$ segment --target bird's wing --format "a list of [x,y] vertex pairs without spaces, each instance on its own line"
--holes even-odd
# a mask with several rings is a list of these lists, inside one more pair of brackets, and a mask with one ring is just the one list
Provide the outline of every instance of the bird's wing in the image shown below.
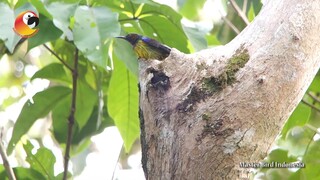
[[163,53],[170,54],[171,49],[168,47],[164,45],[163,45],[157,41],[153,39],[146,37],[142,37],[141,40],[152,47],[153,47],[161,51],[163,51]]

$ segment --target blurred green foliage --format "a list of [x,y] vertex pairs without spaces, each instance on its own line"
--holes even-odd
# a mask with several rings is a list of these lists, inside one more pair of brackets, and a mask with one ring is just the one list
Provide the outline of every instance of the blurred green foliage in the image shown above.
[[[76,123],[74,128],[72,146],[75,154],[88,147],[91,136],[99,133],[106,127],[115,125],[119,130],[124,141],[125,148],[128,152],[139,135],[138,102],[138,65],[137,58],[129,44],[113,37],[129,33],[137,33],[154,38],[167,45],[186,53],[192,53],[211,46],[226,44],[238,34],[226,21],[230,22],[240,31],[247,26],[234,10],[228,0],[221,0],[226,16],[217,22],[212,22],[214,28],[208,31],[198,26],[189,26],[181,23],[182,17],[196,22],[201,19],[200,12],[206,1],[186,0],[178,0],[178,12],[168,6],[148,0],[65,0],[61,1],[53,0],[44,1],[34,0],[20,0],[16,3],[12,0],[0,0],[0,56],[2,63],[8,66],[7,71],[0,72],[0,87],[9,89],[15,87],[23,91],[22,83],[27,80],[46,79],[50,81],[49,87],[33,96],[33,103],[30,99],[24,105],[14,126],[13,134],[8,147],[8,153],[11,153],[21,138],[40,117],[52,117],[52,131],[53,137],[63,148],[67,134],[67,119],[70,112],[72,75],[68,67],[73,67],[74,53],[76,48],[80,50],[79,59],[79,77],[77,95]],[[300,103],[283,128],[276,143],[276,147],[270,152],[265,161],[270,162],[291,162],[302,161],[307,167],[292,171],[285,168],[277,169],[260,169],[255,173],[264,179],[313,179],[320,176],[319,166],[320,162],[319,145],[319,132],[314,131],[319,127],[320,110],[320,103],[318,99],[320,94],[320,74],[317,74],[304,99],[304,103]],[[55,158],[50,150],[41,147],[36,154],[31,154],[32,144],[28,143],[23,147],[27,153],[27,160],[32,166],[28,169],[20,167],[14,169],[18,179],[22,177],[29,179],[53,179],[61,176],[54,177],[52,169]],[[24,42],[12,30],[15,16],[20,12],[32,9],[40,15],[39,33]],[[253,20],[260,10],[262,5],[260,0],[235,0],[239,7],[243,10],[249,21]],[[44,42],[64,63],[54,56],[47,55],[34,59],[27,53],[35,48],[47,49],[43,47]],[[37,65],[40,69],[32,77],[28,77],[17,67],[19,63],[25,65]],[[21,92],[19,96],[6,98],[0,107],[1,111],[13,103],[18,101],[23,95]],[[0,179],[5,179],[4,169],[0,165]],[[43,158],[41,162],[34,160]]]

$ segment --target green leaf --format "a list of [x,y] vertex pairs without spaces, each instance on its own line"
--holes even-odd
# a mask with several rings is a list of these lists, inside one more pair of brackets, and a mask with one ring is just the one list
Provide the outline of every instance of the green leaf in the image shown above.
[[[143,29],[145,33],[148,37],[156,39],[161,42],[169,46],[169,47],[173,47],[178,49],[183,52],[187,53],[191,51],[188,48],[188,40],[182,29],[177,29],[177,26],[171,23],[171,22],[164,18],[160,16],[148,16],[140,20],[140,24]],[[158,36],[154,37],[154,32]]]
[[35,154],[32,153],[33,148],[34,148],[32,144],[28,141],[27,144],[23,145],[24,148],[27,155],[26,159],[30,164],[31,168],[36,170],[46,177],[46,179],[55,179],[54,174],[54,165],[56,161],[56,159],[52,152],[49,150],[43,147],[39,148]]
[[124,141],[124,145],[127,153],[130,150],[132,145],[139,135],[139,129],[138,106],[138,84],[136,76],[131,73],[131,72],[127,70],[123,63],[115,59],[114,62],[114,70],[111,79],[109,89],[107,104],[109,113],[113,119]]
[[114,51],[114,55],[123,62],[124,62],[126,66],[132,73],[138,77],[138,58],[136,54],[135,54],[131,45],[126,41],[120,39],[116,39],[114,42],[113,47]]
[[[145,4],[143,7],[139,16],[141,16],[139,21],[142,28],[144,32],[144,35],[151,37],[149,38],[154,38],[167,45],[171,47],[174,47],[185,53],[189,53],[190,51],[188,48],[188,40],[183,30],[181,23],[182,16],[176,12],[170,7],[165,5],[155,4],[156,5]],[[154,36],[155,33],[158,36]]]
[[79,50],[91,61],[100,66],[104,68],[106,67],[108,58],[108,53],[107,40],[120,34],[120,26],[118,22],[118,14],[113,12],[107,8],[103,7],[98,7],[78,6],[75,14],[74,37],[74,41]]
[[73,39],[73,34],[69,27],[70,23],[70,18],[75,15],[74,14],[77,7],[77,4],[68,4],[59,2],[55,2],[50,4],[47,6],[48,11],[50,12],[53,18],[53,22],[56,27],[63,31],[64,35],[65,36],[66,36],[69,41],[72,41]]
[[303,161],[305,164],[305,168],[302,169],[302,173],[303,171],[306,176],[306,179],[313,179],[316,177],[320,177],[320,169],[318,168],[320,165],[320,150],[319,152],[320,146],[320,140],[316,140],[318,141],[312,141],[304,157],[303,156]]
[[319,92],[320,92],[320,72],[319,70],[316,76],[315,76],[310,86],[309,87],[308,91]]
[[29,38],[28,39],[28,51],[33,48],[39,45],[43,44],[47,42],[56,40],[57,39],[62,35],[62,31],[56,27],[54,26],[53,21],[46,17],[41,14],[39,16],[40,21],[38,27],[39,31],[33,37]]
[[285,125],[282,129],[281,134],[283,139],[284,139],[288,131],[292,128],[296,126],[301,126],[305,125],[308,121],[310,116],[311,111],[310,107],[309,107],[303,103],[299,103],[298,105],[290,117],[287,121]]
[[3,40],[4,43],[7,48],[10,52],[11,53],[13,53],[15,47],[18,43],[21,38],[21,37],[16,34],[13,29],[14,25],[15,17],[14,12],[7,4],[1,3],[0,4],[0,39]]
[[[41,173],[34,169],[30,168],[15,167],[14,169],[13,167],[14,176],[15,174],[16,179],[21,180],[33,180],[35,179],[39,180],[46,179]],[[0,179],[3,180],[7,180],[8,178],[6,171],[0,171]],[[1,164],[0,167],[2,166]]]
[[25,134],[30,128],[36,120],[47,115],[57,104],[62,98],[70,94],[71,92],[70,88],[59,86],[55,86],[57,87],[52,87],[45,90],[34,95],[33,98],[34,103],[33,103],[29,100],[25,103],[16,122],[14,126],[12,137],[9,143],[8,148],[8,154],[12,154],[11,153],[16,143],[20,140],[21,136]]
[[[79,79],[77,85],[76,109],[75,114],[75,127],[73,132],[75,137],[77,132],[83,128],[88,122],[92,114],[94,108],[97,103],[98,99],[97,92],[92,89],[83,79]],[[54,134],[56,138],[59,143],[65,143],[66,138],[67,136],[67,132],[68,118],[70,114],[71,102],[72,97],[70,93],[69,96],[65,96],[57,105],[53,110],[52,113],[53,124],[54,130]]]
[[79,79],[77,88],[77,92],[76,107],[75,117],[80,129],[82,129],[85,124],[87,123],[95,105],[97,104],[98,96],[97,92],[88,85],[88,83],[83,80]]
[[199,12],[202,8],[203,7],[206,0],[183,0],[183,2],[180,0],[179,2],[181,7],[179,11],[183,16],[191,20],[198,20],[199,16]]
[[[43,2],[38,0],[29,0],[32,5],[36,8],[40,15],[41,14],[42,14],[46,16],[47,18],[52,19],[52,17],[50,13],[49,13],[45,7]],[[41,18],[40,21],[41,23]]]
[[68,73],[64,67],[64,65],[59,63],[53,63],[44,67],[38,71],[32,76],[31,80],[38,78],[41,78],[51,80],[55,80],[67,83],[67,84],[71,84],[71,77],[70,73]]
[[262,5],[261,0],[252,0],[252,3],[255,14],[255,16],[258,15],[258,14],[260,11],[262,7]]
[[288,150],[288,156],[301,157],[305,154],[308,147],[315,133],[314,132],[314,131],[309,128],[305,126],[304,127],[298,126],[296,126],[288,131],[285,141],[281,144],[281,146]]
[[190,41],[192,45],[195,50],[195,51],[199,51],[207,48],[207,42],[205,38],[205,33],[200,31],[199,29],[190,27],[183,26],[183,29],[185,33]]

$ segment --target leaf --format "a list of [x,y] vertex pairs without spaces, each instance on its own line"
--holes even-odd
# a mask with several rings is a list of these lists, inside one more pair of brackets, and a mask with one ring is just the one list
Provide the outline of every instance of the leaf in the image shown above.
[[307,123],[310,117],[311,110],[310,107],[309,107],[303,103],[299,103],[298,105],[282,129],[281,133],[282,137],[282,138],[286,138],[285,137],[287,133],[290,129],[295,127],[296,126],[302,126]]
[[192,45],[195,50],[195,51],[199,51],[207,48],[207,42],[205,38],[205,33],[200,31],[199,29],[190,27],[182,26],[185,33],[190,41]]
[[113,119],[117,127],[118,128],[123,139],[126,152],[130,150],[132,145],[139,135],[139,130],[138,107],[138,85],[137,78],[129,71],[125,67],[123,63],[116,59],[114,61],[114,70],[110,82],[107,103],[109,113]]
[[[13,169],[14,174],[16,178],[16,179],[21,180],[31,180],[35,179],[39,180],[41,179],[45,179],[45,177],[39,172],[34,169],[30,168],[16,167],[14,168]],[[0,179],[4,180],[9,178],[8,177],[6,171],[0,171]],[[1,168],[1,164],[0,166]]]
[[55,27],[52,21],[52,20],[41,14],[39,16],[39,22],[40,20],[38,27],[36,27],[40,30],[33,36],[34,37],[28,38],[28,51],[33,48],[39,45],[43,44],[47,42],[56,40],[57,39],[62,35],[62,31]]
[[74,14],[77,7],[77,4],[69,4],[58,2],[53,2],[47,6],[48,11],[50,12],[53,18],[53,21],[54,25],[62,31],[69,41],[72,41],[73,39],[73,34],[70,28],[69,29],[70,22],[70,18],[75,15]]
[[11,53],[13,53],[15,47],[18,43],[21,38],[21,37],[16,34],[13,29],[14,25],[15,17],[14,12],[7,4],[1,3],[0,4],[0,39],[3,40],[4,43],[7,48],[10,52]]
[[39,13],[39,14],[43,14],[45,16],[50,19],[52,19],[52,16],[51,15],[45,7],[43,2],[38,0],[29,0],[32,5],[36,8]]
[[118,59],[125,63],[126,66],[131,72],[132,73],[138,77],[138,60],[137,56],[134,52],[132,47],[129,43],[125,41],[120,39],[116,39],[114,42],[113,47],[114,51],[114,55],[117,56]]
[[319,92],[320,92],[320,72],[319,70],[316,76],[315,76],[311,84],[308,89],[308,91]]
[[12,154],[11,153],[16,143],[20,140],[21,136],[25,134],[30,128],[36,120],[47,115],[57,104],[61,99],[71,93],[71,91],[69,88],[60,86],[55,86],[57,87],[52,87],[45,90],[34,95],[33,98],[34,103],[32,104],[29,99],[24,105],[14,126],[12,137],[9,143],[8,148],[8,154]]
[[55,179],[54,174],[54,165],[56,161],[56,159],[52,152],[49,150],[43,147],[39,148],[35,154],[32,153],[33,148],[34,148],[32,144],[28,140],[27,144],[23,145],[24,148],[27,155],[26,159],[30,164],[31,168],[36,170],[46,177],[46,179]]
[[[98,97],[96,92],[83,80],[79,78],[77,86],[76,108],[75,115],[75,127],[73,132],[74,134],[73,136],[86,125],[92,114],[94,108],[97,103]],[[56,138],[59,143],[65,143],[67,135],[68,118],[70,114],[71,102],[72,97],[71,94],[69,96],[65,96],[57,105],[53,110],[52,113],[53,124],[54,130],[54,134]]]
[[305,126],[304,127],[298,126],[296,126],[288,131],[285,141],[280,145],[287,150],[288,150],[288,156],[301,157],[305,154],[308,147],[315,133],[312,130]]
[[320,140],[316,140],[318,141],[312,141],[306,152],[304,158],[303,156],[303,161],[305,164],[305,168],[302,169],[302,173],[303,171],[306,176],[306,179],[313,179],[316,177],[320,177],[320,169],[318,168],[320,165],[320,150],[319,152],[320,146]]
[[[181,51],[187,53],[191,51],[188,48],[188,40],[182,29],[177,29],[177,26],[166,19],[160,16],[148,16],[141,19],[140,20],[140,24],[144,31],[146,35],[147,36],[156,39],[161,42],[171,47],[177,48]],[[158,34],[155,38],[154,34]]]
[[87,123],[95,105],[97,104],[98,96],[97,97],[97,92],[91,88],[88,84],[88,83],[83,80],[79,79],[78,81],[77,92],[76,107],[75,118],[78,124],[80,129],[82,129],[85,124]]
[[192,0],[183,0],[183,2],[180,0],[179,2],[181,7],[179,11],[185,18],[192,20],[198,20],[199,17],[199,13],[203,6],[206,1],[207,0],[196,0],[198,1]]
[[59,63],[52,63],[44,67],[35,73],[31,78],[31,80],[33,80],[37,78],[41,78],[51,80],[56,80],[67,83],[67,84],[71,84],[72,81],[71,78],[70,74],[64,69],[64,65]]
[[75,14],[74,37],[74,42],[78,48],[89,60],[98,65],[104,68],[106,67],[108,58],[108,53],[107,40],[120,34],[120,26],[118,22],[118,14],[113,12],[105,7],[98,7],[78,6]]

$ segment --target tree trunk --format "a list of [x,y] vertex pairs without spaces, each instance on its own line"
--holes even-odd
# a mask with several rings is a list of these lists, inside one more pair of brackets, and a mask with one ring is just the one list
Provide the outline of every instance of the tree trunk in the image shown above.
[[239,166],[239,162],[259,162],[265,157],[275,138],[288,118],[303,96],[320,66],[320,0],[269,0],[263,7],[260,13],[250,25],[229,44],[188,55],[173,49],[169,57],[163,61],[140,61],[140,109],[142,152],[143,156],[142,161],[146,179],[239,179],[243,170]]

